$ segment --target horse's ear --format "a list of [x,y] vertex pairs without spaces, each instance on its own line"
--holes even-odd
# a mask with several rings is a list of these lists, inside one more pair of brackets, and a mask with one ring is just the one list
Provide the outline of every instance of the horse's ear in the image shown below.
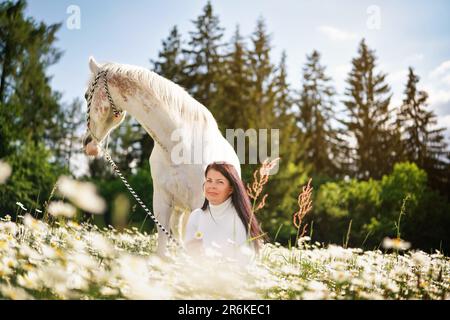
[[92,73],[96,74],[100,68],[98,64],[92,55],[91,57],[90,55],[89,60],[89,66]]

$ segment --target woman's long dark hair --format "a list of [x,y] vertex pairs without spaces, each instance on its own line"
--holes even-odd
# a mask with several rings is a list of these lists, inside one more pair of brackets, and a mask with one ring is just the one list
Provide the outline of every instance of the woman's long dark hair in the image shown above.
[[[250,233],[250,238],[258,238],[253,241],[256,251],[259,252],[262,240],[267,239],[263,234],[261,227],[252,211],[251,203],[243,183],[233,165],[223,162],[213,162],[206,167],[205,174],[205,178],[210,169],[213,169],[221,173],[229,182],[233,191],[231,195],[232,202],[238,214],[246,229],[247,235],[248,237],[248,230]],[[206,197],[201,210],[205,210],[208,208],[209,202]]]

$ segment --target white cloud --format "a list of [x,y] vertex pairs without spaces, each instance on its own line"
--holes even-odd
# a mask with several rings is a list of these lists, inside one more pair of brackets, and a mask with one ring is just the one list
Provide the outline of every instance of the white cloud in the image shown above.
[[424,84],[424,89],[428,92],[429,96],[429,103],[437,113],[440,116],[446,116],[450,115],[450,60],[448,60],[443,62],[429,73],[425,83]]
[[430,105],[432,105],[436,106],[438,110],[441,114],[445,114],[449,113],[450,115],[450,91],[444,90],[439,89],[437,90],[431,86],[427,86],[426,89],[429,95],[429,97],[428,101]]
[[450,60],[446,60],[430,72],[422,88],[429,94],[428,102],[431,108],[436,114],[438,117],[438,127],[442,127],[447,128],[446,135],[448,140],[450,140]]
[[319,32],[325,35],[329,38],[334,41],[340,41],[353,40],[358,38],[357,34],[341,30],[335,27],[329,26],[321,26],[317,28]]
[[429,73],[430,78],[438,78],[445,75],[449,75],[450,73],[450,60],[449,60],[442,62],[439,66]]
[[450,72],[449,74],[443,77],[442,80],[444,84],[450,87]]

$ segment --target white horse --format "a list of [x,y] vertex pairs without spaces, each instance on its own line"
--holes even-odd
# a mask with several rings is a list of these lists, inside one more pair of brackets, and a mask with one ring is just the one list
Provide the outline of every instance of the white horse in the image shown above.
[[[189,214],[179,215],[174,213],[174,207],[183,208],[184,214],[202,206],[204,200],[203,185],[206,166],[213,161],[225,161],[234,165],[240,176],[241,172],[238,156],[230,144],[222,135],[213,116],[208,109],[188,94],[182,87],[147,69],[135,66],[113,63],[99,64],[91,57],[89,61],[91,76],[86,96],[92,95],[87,132],[83,140],[86,154],[93,156],[100,156],[98,144],[103,142],[108,134],[124,120],[126,113],[134,117],[154,140],[155,144],[149,160],[153,184],[153,212],[165,229],[174,231],[177,237],[181,239],[184,226]],[[158,228],[158,240],[157,253],[163,257],[166,253],[167,235]],[[105,71],[107,72],[106,76],[107,86],[103,81],[95,82],[96,76]],[[109,88],[110,101],[106,88]],[[120,109],[120,114],[115,108]]]

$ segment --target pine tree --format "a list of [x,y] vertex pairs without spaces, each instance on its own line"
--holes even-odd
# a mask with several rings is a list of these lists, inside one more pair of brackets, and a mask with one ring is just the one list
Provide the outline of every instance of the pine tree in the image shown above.
[[287,57],[285,52],[283,50],[279,64],[275,73],[273,90],[274,92],[274,105],[273,107],[274,119],[272,127],[280,130],[280,152],[284,163],[295,162],[299,160],[298,155],[305,152],[305,145],[298,142],[304,139],[303,134],[300,129],[296,124],[296,120],[295,115],[292,111],[294,102],[292,96],[292,91],[287,80],[288,75],[286,61]]
[[190,38],[187,48],[182,50],[185,55],[187,61],[185,69],[186,80],[184,86],[198,101],[204,105],[215,115],[220,107],[215,101],[217,90],[217,84],[220,73],[223,67],[223,61],[222,50],[224,45],[221,41],[224,29],[220,25],[220,21],[218,16],[214,15],[211,3],[208,1],[201,15],[193,22],[196,28],[195,31],[189,32]]
[[170,34],[166,39],[162,41],[162,49],[158,55],[158,60],[151,60],[151,64],[153,65],[153,70],[160,75],[178,84],[183,86],[183,84],[186,80],[183,71],[186,65],[186,61],[184,59],[182,55],[182,48],[181,46],[182,42],[181,35],[178,30],[177,26],[174,26],[170,32]]
[[246,45],[237,26],[235,32],[231,41],[229,54],[224,55],[224,69],[219,78],[217,89],[217,103],[222,107],[216,112],[215,117],[222,133],[225,134],[225,129],[236,129],[240,128],[245,130],[248,126],[248,118],[246,113],[249,106],[249,96],[251,84],[251,76],[250,72]]
[[427,172],[431,186],[444,192],[448,192],[448,181],[445,173],[449,164],[445,160],[448,154],[444,133],[446,128],[436,128],[437,122],[436,115],[431,111],[426,110],[428,97],[427,92],[417,89],[417,84],[420,79],[414,72],[413,68],[409,67],[408,81],[404,92],[405,96],[403,103],[399,110],[397,120],[403,134],[402,139],[402,143],[404,154],[407,160],[415,163]]
[[315,50],[309,55],[307,55],[307,61],[303,71],[303,82],[299,100],[297,104],[299,109],[297,119],[301,127],[305,132],[305,140],[307,147],[304,160],[312,165],[312,171],[316,174],[323,174],[329,176],[333,176],[337,174],[339,170],[340,164],[336,162],[339,152],[341,141],[337,130],[333,128],[332,121],[336,120],[336,106],[333,100],[336,93],[332,85],[330,84],[331,78],[327,77],[325,73],[325,68],[320,63],[320,54]]
[[270,37],[266,30],[266,25],[264,20],[261,16],[257,22],[256,29],[252,35],[251,39],[252,47],[249,51],[250,68],[252,75],[252,83],[250,95],[250,104],[247,112],[250,126],[254,128],[269,128],[274,118],[273,108],[275,95],[274,92],[274,81],[273,76],[275,68],[270,58],[270,49],[271,51]]
[[[280,217],[287,219],[292,210],[295,206],[299,188],[300,185],[305,182],[307,176],[310,172],[311,168],[306,166],[299,156],[305,153],[304,135],[296,124],[295,114],[291,111],[294,103],[290,86],[287,80],[286,54],[283,50],[279,64],[274,71],[273,89],[274,95],[274,103],[273,107],[274,119],[270,127],[279,130],[279,155],[280,157],[278,173],[269,179],[268,188],[271,191],[267,201],[267,207],[265,210],[265,217],[277,220]],[[276,223],[273,227],[278,228],[280,224]],[[271,141],[270,134],[268,140]]]
[[[182,40],[181,36],[176,25],[171,30],[169,35],[166,39],[162,41],[162,49],[158,54],[158,60],[150,60],[153,70],[158,74],[184,87],[187,79],[184,73],[184,70],[186,66],[186,61],[183,56],[182,49]],[[144,129],[138,129],[140,136],[139,143],[141,151],[138,161],[137,166],[147,168],[148,166],[148,161],[154,146],[154,141]]]
[[363,39],[359,45],[358,56],[352,60],[352,69],[347,80],[348,86],[345,93],[348,99],[343,102],[349,114],[349,120],[339,120],[345,126],[350,138],[355,140],[356,144],[352,154],[354,167],[351,174],[360,179],[379,178],[391,171],[398,153],[395,143],[395,134],[392,126],[389,105],[391,97],[390,88],[385,82],[386,74],[381,73],[375,73],[376,59],[373,51],[369,49]]

